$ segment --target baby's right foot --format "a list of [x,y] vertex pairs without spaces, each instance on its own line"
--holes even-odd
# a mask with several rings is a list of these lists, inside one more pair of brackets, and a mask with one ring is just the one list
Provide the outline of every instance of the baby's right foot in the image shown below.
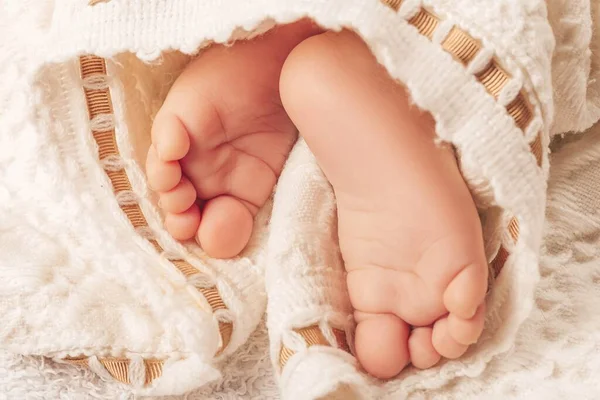
[[386,379],[397,374],[410,362],[421,369],[433,366],[441,357],[454,358],[461,356],[470,344],[477,340],[483,328],[485,295],[487,287],[487,267],[479,219],[472,198],[462,178],[451,150],[434,144],[434,122],[430,117],[411,107],[405,91],[391,79],[359,38],[348,32],[322,34],[306,40],[291,53],[282,71],[281,88],[283,104],[316,157],[322,169],[334,188],[338,206],[340,246],[348,273],[347,284],[358,324],[355,339],[357,356],[363,367],[374,376]]
[[270,195],[289,152],[296,138],[297,131],[282,107],[279,92],[279,76],[285,59],[294,46],[318,31],[314,25],[304,20],[290,25],[279,27],[256,39],[235,43],[232,47],[218,46],[210,48],[190,64],[174,84],[155,119],[152,130],[152,146],[148,154],[146,168],[149,185],[160,194],[160,205],[165,213],[165,225],[170,234],[177,240],[196,239],[207,254],[217,258],[230,258],[241,252],[248,242],[251,235],[254,216]]

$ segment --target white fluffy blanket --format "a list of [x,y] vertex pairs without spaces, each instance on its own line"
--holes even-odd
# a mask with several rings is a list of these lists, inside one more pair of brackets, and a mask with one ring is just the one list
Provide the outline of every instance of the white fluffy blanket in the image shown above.
[[[521,328],[514,347],[506,356],[493,360],[478,379],[461,379],[441,388],[417,394],[414,398],[449,399],[561,399],[568,398],[595,399],[600,391],[600,339],[598,302],[600,298],[600,213],[600,126],[596,126],[578,140],[556,144],[552,160],[547,221],[541,266],[541,281],[537,291],[535,308],[531,316]],[[0,353],[0,397],[7,396],[11,399],[134,399],[128,387],[103,381],[89,371],[55,363],[42,358],[13,356]],[[268,353],[268,337],[263,323],[251,338],[223,367],[224,378],[212,386],[177,397],[164,397],[165,400],[228,399],[278,399],[278,389],[274,380]]]
[[[72,0],[0,1],[0,277],[0,346],[0,398],[129,398],[136,394],[173,394],[200,387],[187,398],[274,398],[280,390],[285,398],[314,398],[333,393],[347,399],[347,388],[362,398],[446,397],[451,398],[487,397],[561,398],[566,395],[595,396],[598,360],[594,293],[600,274],[593,269],[598,255],[600,179],[598,133],[590,132],[576,142],[555,143],[541,266],[538,270],[538,248],[542,240],[548,159],[546,152],[552,133],[586,130],[598,117],[598,65],[591,26],[596,11],[589,0],[500,0]],[[406,85],[416,105],[433,113],[439,137],[455,146],[464,175],[483,213],[486,250],[495,273],[502,270],[491,288],[484,336],[463,358],[426,371],[410,370],[383,386],[360,374],[354,358],[342,350],[352,341],[352,322],[335,235],[335,208],[333,192],[302,142],[291,155],[275,192],[268,233],[264,219],[259,220],[256,239],[243,257],[229,262],[210,260],[193,243],[179,244],[166,233],[141,169],[151,119],[186,57],[206,45],[249,37],[277,24],[309,16],[329,30],[350,27],[359,33],[391,75]],[[51,363],[48,358],[89,367],[96,375],[72,365]],[[255,330],[266,310],[267,320]]]

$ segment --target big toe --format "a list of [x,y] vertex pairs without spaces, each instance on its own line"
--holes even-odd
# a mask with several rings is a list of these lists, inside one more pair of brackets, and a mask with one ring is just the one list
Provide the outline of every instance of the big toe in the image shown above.
[[197,237],[198,242],[205,252],[211,256],[217,258],[230,258],[239,254],[246,246],[251,236],[253,227],[253,216],[248,207],[239,200],[230,196],[220,196],[207,202],[204,207],[201,224],[198,230]]
[[366,314],[357,312],[356,315],[358,323],[355,335],[355,345],[357,357],[364,369],[370,374],[381,379],[391,378],[398,374],[409,363],[408,339],[410,331],[408,324],[392,314]]

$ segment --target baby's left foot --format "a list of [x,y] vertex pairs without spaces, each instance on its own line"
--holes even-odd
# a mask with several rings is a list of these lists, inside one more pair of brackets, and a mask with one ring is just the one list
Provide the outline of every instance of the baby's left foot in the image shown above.
[[282,107],[279,92],[279,76],[286,57],[296,44],[317,31],[316,27],[305,20],[289,25],[279,27],[262,36],[249,41],[240,41],[229,47],[219,45],[208,49],[188,66],[174,84],[155,119],[152,130],[152,145],[147,158],[146,170],[150,187],[160,193],[160,205],[165,213],[165,225],[170,234],[177,240],[196,239],[206,253],[215,258],[232,258],[244,249],[251,235],[254,216],[270,195],[297,135],[296,129]]
[[487,287],[487,267],[479,218],[473,201],[460,173],[451,149],[434,144],[435,126],[431,117],[410,106],[406,92],[391,79],[358,37],[348,31],[340,33],[326,33],[306,39],[289,56],[282,72],[281,85],[283,104],[317,159],[334,189],[338,207],[340,248],[346,265],[348,289],[358,325],[355,340],[357,356],[363,367],[371,374],[381,378],[393,377],[410,362],[421,369],[433,366],[441,357],[458,358],[479,338],[484,322],[484,299]]

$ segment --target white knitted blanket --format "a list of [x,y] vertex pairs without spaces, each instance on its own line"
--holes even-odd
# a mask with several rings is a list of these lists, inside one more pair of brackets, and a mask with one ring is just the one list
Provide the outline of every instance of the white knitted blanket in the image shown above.
[[[548,190],[549,144],[553,134],[587,129],[600,118],[597,35],[591,28],[598,9],[589,0],[496,0],[90,0],[0,2],[0,246],[0,345],[4,360],[3,392],[20,399],[24,390],[39,390],[43,397],[94,395],[114,398],[116,392],[140,395],[176,395],[200,388],[197,396],[315,398],[373,398],[481,393],[511,394],[545,390],[549,397],[561,392],[553,386],[577,380],[580,388],[593,384],[595,335],[592,303],[595,251],[596,202],[598,173],[593,132],[565,147],[553,158],[553,176]],[[194,243],[177,243],[165,232],[153,193],[146,186],[143,165],[152,119],[176,76],[194,54],[207,45],[252,37],[279,23],[310,17],[327,29],[355,29],[392,76],[407,87],[415,104],[434,115],[439,139],[452,143],[480,211],[491,275],[485,330],[479,342],[460,360],[446,361],[427,371],[406,370],[393,382],[376,382],[361,372],[352,354],[353,323],[337,241],[335,203],[332,191],[305,144],[299,140],[288,161],[271,201],[258,218],[254,238],[242,257],[229,261],[210,260]],[[539,250],[543,241],[546,204],[548,209],[541,270]],[[531,386],[534,377],[546,383]],[[572,395],[576,386],[563,386]]]
[[[490,363],[484,373],[476,379],[458,380],[444,387],[415,395],[415,398],[448,399],[545,399],[549,400],[570,398],[595,399],[600,391],[600,383],[597,378],[600,368],[600,316],[597,305],[600,298],[600,227],[600,217],[598,213],[600,193],[600,126],[577,141],[564,146],[553,154],[546,230],[541,265],[542,278],[536,295],[536,307],[518,334],[515,345],[507,355]],[[130,388],[110,382],[104,382],[92,373],[35,357],[12,356],[2,352],[0,356],[0,398],[63,399],[134,399]],[[194,391],[185,396],[162,397],[166,400],[233,399],[278,399],[279,394],[268,355],[268,337],[263,323],[245,344],[223,367],[223,379],[207,388]]]

